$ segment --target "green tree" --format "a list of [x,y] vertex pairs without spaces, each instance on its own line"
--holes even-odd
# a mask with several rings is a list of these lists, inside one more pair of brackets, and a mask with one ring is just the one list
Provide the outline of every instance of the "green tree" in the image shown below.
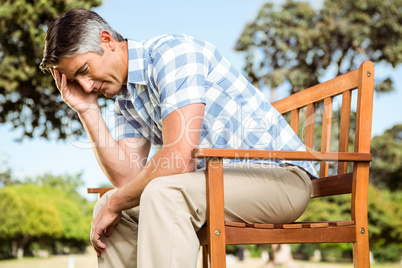
[[[247,23],[234,49],[245,52],[246,62],[244,70],[254,84],[261,88],[268,87],[271,91],[271,99],[274,99],[275,89],[282,85],[290,85],[290,92],[294,93],[318,83],[323,76],[329,72],[338,75],[357,68],[363,61],[370,60],[375,63],[384,62],[395,68],[402,60],[402,14],[400,10],[402,0],[359,0],[355,1],[343,0],[335,1],[325,0],[322,9],[317,11],[312,8],[309,3],[288,0],[285,4],[279,7],[269,3],[263,5],[254,21]],[[389,77],[377,83],[376,90],[384,92],[393,90],[393,81]]]
[[[402,252],[402,210],[399,208],[402,201],[402,191],[398,191],[392,192],[388,190],[381,190],[373,185],[369,185],[368,208],[370,249],[373,253],[376,261],[398,261]],[[339,196],[319,198],[312,199],[306,211],[303,215],[300,221],[340,220],[350,221],[350,195],[339,195]],[[351,256],[352,247],[351,244],[343,244],[329,244],[307,245],[298,246],[297,251],[311,256],[314,249],[320,249],[323,253],[324,258],[331,256],[340,260],[346,256]]]
[[374,255],[374,259],[381,262],[391,261],[395,262],[400,261],[400,257],[402,253],[402,210],[400,209],[402,202],[402,191],[397,191],[381,190],[371,184],[369,190],[368,203],[370,248]]
[[10,240],[12,245],[12,255],[15,257],[22,258],[24,254],[24,248],[29,241],[33,238],[44,236],[60,237],[63,232],[63,226],[57,211],[55,207],[47,200],[42,196],[37,194],[37,189],[29,188],[29,191],[34,191],[29,194],[21,194],[20,190],[26,187],[23,186],[18,187],[8,186],[0,190],[0,207],[2,212],[0,215],[0,222],[2,222],[0,229],[0,238]]
[[80,206],[84,208],[87,203],[87,199],[81,196],[79,192],[80,188],[85,185],[85,184],[82,178],[83,173],[73,174],[75,175],[68,174],[58,175],[46,174],[42,175],[32,178],[26,178],[23,183],[34,184],[58,189],[65,193]]
[[0,187],[3,186],[10,185],[8,184],[13,184],[14,182],[11,177],[11,174],[12,172],[6,159],[0,159]]
[[88,238],[90,223],[92,219],[93,203],[88,201],[87,199],[80,195],[79,190],[85,184],[82,178],[82,172],[74,175],[68,174],[58,175],[46,174],[32,178],[27,178],[24,183],[40,186],[45,196],[51,197],[55,206],[60,213],[60,217],[63,223],[64,227],[63,239],[71,240],[86,241]]
[[373,160],[371,164],[370,181],[379,187],[383,189],[387,188],[393,191],[397,190],[402,191],[402,124],[398,124],[387,130],[380,136],[376,136],[372,139],[371,150],[373,156]]
[[35,184],[26,184],[22,186],[16,187],[16,190],[21,196],[31,198],[33,197],[44,200],[58,212],[58,217],[62,223],[63,229],[62,235],[60,235],[60,238],[67,239],[71,239],[84,241],[88,239],[90,228],[91,216],[91,212],[82,208],[83,202],[78,203],[76,199],[76,193],[72,196],[69,192],[59,188],[54,187],[50,187],[47,185],[42,186]]
[[81,173],[75,176],[70,175],[56,176],[45,174],[46,175],[13,184],[0,188],[0,223],[0,258],[9,257],[22,257],[26,249],[31,245],[35,244],[41,248],[56,253],[63,252],[63,248],[67,247],[71,250],[76,250],[83,251],[89,242],[89,235],[92,217],[92,210],[93,204],[78,194],[78,187],[82,185]]
[[[14,128],[19,128],[22,132],[21,138],[37,136],[48,138],[53,133],[52,137],[64,139],[67,131],[63,129],[62,120],[67,117],[70,110],[61,99],[51,76],[43,74],[38,67],[42,56],[46,31],[50,22],[69,9],[82,7],[87,9],[101,5],[101,0],[60,0],[56,1],[40,0],[0,0],[0,123],[10,122]],[[72,124],[71,133],[82,134],[78,124]],[[72,118],[72,122],[77,122],[77,118]]]

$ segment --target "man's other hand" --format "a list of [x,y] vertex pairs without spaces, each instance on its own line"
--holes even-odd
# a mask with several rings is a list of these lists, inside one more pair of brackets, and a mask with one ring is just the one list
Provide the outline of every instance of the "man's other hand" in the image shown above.
[[99,257],[102,253],[106,253],[106,248],[105,244],[101,240],[101,235],[103,234],[107,237],[111,235],[115,227],[119,222],[121,218],[121,212],[117,213],[111,211],[108,207],[108,202],[100,211],[97,215],[92,222],[91,234],[90,236],[91,242]]

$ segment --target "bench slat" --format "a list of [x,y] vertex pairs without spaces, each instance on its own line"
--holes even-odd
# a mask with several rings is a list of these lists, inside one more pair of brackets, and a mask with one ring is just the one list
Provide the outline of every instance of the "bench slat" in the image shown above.
[[308,105],[307,104],[306,117],[305,135],[304,142],[305,146],[307,151],[313,151],[314,134],[315,116],[315,106],[313,103]]
[[339,175],[332,176],[325,178],[316,179],[312,180],[312,191],[311,196],[312,198],[317,197],[328,196],[332,195],[347,194],[352,192],[353,180],[353,176],[352,172],[347,174]]
[[318,221],[302,222],[304,221],[285,224],[281,224],[257,223],[247,224],[243,222],[236,222],[226,221],[224,226],[230,227],[245,228],[268,229],[290,229],[313,228],[321,228],[339,226],[346,226],[355,225],[354,221]]
[[[339,152],[348,152],[349,139],[350,125],[351,101],[351,91],[345,91],[342,95],[342,103],[341,114],[340,125],[339,148]],[[347,173],[347,163],[343,162],[339,162],[338,165],[338,174],[341,175]]]
[[[330,151],[331,130],[332,120],[332,99],[332,97],[325,98],[324,103],[322,120],[321,145],[321,151],[322,153],[326,153]],[[320,165],[320,177],[327,177],[328,175],[329,167],[329,163],[327,162],[321,162]]]
[[298,135],[299,121],[299,109],[296,109],[291,111],[291,118],[290,125],[293,130],[296,134],[297,135]]
[[331,80],[309,88],[272,103],[274,107],[279,113],[283,114],[295,109],[304,107],[309,104],[321,101],[328,97],[334,97],[341,94],[345,91],[351,90],[357,88],[356,82],[358,79],[359,73],[359,69],[350,72],[339,76]]

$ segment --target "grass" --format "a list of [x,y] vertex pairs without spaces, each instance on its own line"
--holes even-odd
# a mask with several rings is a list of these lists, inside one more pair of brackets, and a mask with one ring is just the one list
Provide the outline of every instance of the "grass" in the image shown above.
[[[96,253],[92,252],[82,255],[60,256],[54,256],[47,258],[24,258],[21,260],[6,260],[0,261],[0,268],[53,268],[57,267],[76,268],[96,268],[97,264]],[[354,264],[348,263],[326,263],[318,262],[296,261],[297,267],[300,268],[352,268]],[[250,258],[243,262],[238,262],[226,265],[229,268],[263,268],[265,263],[260,259],[254,258]],[[393,264],[375,264],[370,267],[374,268],[401,268],[402,264],[397,263]],[[69,266],[69,261],[71,265],[72,260],[74,262],[74,266]],[[200,263],[199,263],[198,267],[202,267]]]
[[[6,260],[0,261],[0,268],[54,268],[58,267],[73,268],[71,267],[80,268],[97,268],[97,261],[96,254],[86,254],[84,255],[58,256],[54,256],[47,258],[24,258],[21,260]],[[69,266],[72,262],[74,263],[74,266]]]

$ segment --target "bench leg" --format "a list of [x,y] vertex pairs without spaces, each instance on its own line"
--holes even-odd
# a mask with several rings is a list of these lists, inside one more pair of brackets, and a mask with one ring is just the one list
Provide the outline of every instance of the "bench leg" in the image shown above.
[[202,258],[203,268],[208,268],[209,265],[208,264],[209,260],[208,262],[208,250],[207,245],[202,245]]
[[363,234],[360,238],[361,239],[357,239],[357,242],[353,244],[353,253],[354,267],[357,268],[365,268],[370,267],[369,246],[368,236],[367,234]]

